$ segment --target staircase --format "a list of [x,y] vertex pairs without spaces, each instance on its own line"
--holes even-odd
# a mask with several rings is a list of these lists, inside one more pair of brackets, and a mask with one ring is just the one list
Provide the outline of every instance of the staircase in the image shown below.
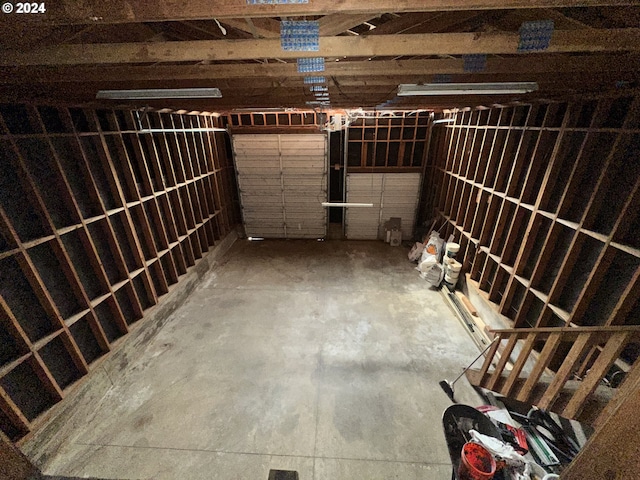
[[[615,389],[602,386],[603,380],[623,350],[628,344],[640,341],[640,326],[603,326],[597,327],[527,328],[491,330],[499,338],[488,351],[481,369],[468,370],[467,377],[472,385],[497,392],[505,396],[555,412],[562,416],[592,424],[600,423],[603,409],[607,402],[615,393]],[[640,359],[630,369],[640,369]]]

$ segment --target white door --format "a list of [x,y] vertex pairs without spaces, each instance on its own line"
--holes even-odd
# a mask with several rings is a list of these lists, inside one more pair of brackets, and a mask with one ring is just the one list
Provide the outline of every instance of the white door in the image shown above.
[[320,238],[326,236],[326,209],[320,204],[327,199],[327,147],[326,136],[322,134],[239,134],[233,136],[234,157],[239,186],[245,232],[248,237],[277,238]]
[[373,203],[373,208],[365,207],[356,207],[346,208],[346,238],[351,239],[367,239],[371,240],[379,238],[380,227],[392,217],[401,217],[403,239],[410,239],[413,234],[416,211],[419,195],[421,173],[375,173],[371,174],[363,173],[349,174],[347,176],[347,203]]

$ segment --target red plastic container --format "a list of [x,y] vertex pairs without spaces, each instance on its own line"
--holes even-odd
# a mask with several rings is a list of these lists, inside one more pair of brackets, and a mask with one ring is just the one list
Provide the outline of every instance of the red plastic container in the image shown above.
[[458,476],[459,480],[489,480],[493,479],[496,469],[496,463],[490,452],[486,450],[483,446],[472,442],[467,442],[463,447],[461,454],[461,459],[458,471]]

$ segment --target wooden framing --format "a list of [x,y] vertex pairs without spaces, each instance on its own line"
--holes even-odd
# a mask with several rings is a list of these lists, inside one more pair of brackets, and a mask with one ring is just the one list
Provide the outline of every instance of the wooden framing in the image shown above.
[[[259,58],[297,59],[301,52],[281,50],[279,39],[245,39],[241,40],[204,40],[173,42],[163,42],[63,45],[47,46],[28,51],[5,51],[0,58],[0,66],[113,64],[170,62],[248,60]],[[431,33],[431,34],[403,34],[400,41],[396,35],[347,36],[321,37],[319,51],[313,54],[318,57],[352,57],[433,55],[492,54],[518,54],[519,33]],[[640,28],[559,30],[554,32],[553,40],[546,53],[639,51],[640,47]]]
[[4,344],[0,361],[0,430],[15,442],[38,426],[43,414],[98,365],[118,340],[125,336],[192,266],[238,222],[234,189],[216,187],[233,175],[225,148],[212,148],[216,143],[214,132],[190,132],[186,130],[211,125],[206,117],[148,112],[146,120],[158,127],[185,129],[177,133],[140,134],[134,112],[38,106],[3,106],[0,112],[0,135],[2,178],[0,189],[0,335]]
[[347,158],[349,171],[354,173],[359,171],[372,173],[372,169],[377,169],[381,172],[386,171],[422,171],[426,151],[427,133],[429,122],[429,112],[425,111],[413,113],[405,112],[393,112],[388,116],[358,117],[350,124],[347,130],[348,139]]
[[[541,408],[554,410],[568,418],[579,418],[590,396],[606,376],[611,366],[615,362],[623,348],[640,339],[640,326],[534,328],[508,329],[492,331],[498,338],[485,358],[482,368],[468,373],[468,377],[474,385],[496,391],[526,403],[532,402]],[[578,388],[570,392],[570,398],[560,405],[556,405],[559,396],[567,382],[586,356],[588,349],[593,344],[602,345],[594,357],[593,366]],[[555,352],[565,343],[571,343],[572,347],[555,373],[549,369]],[[529,356],[535,343],[545,344],[537,358]],[[511,370],[505,370],[505,366],[510,363],[515,347],[519,346],[517,358]],[[640,362],[636,362],[629,374],[632,379],[640,369]],[[599,412],[598,422],[603,423],[603,415],[612,409],[606,407]],[[538,383],[543,374],[552,379],[545,384]],[[530,364],[525,374],[522,373],[529,361]],[[502,340],[508,341],[501,350]],[[489,370],[493,363],[497,364],[492,371]],[[496,362],[496,356],[499,352],[499,358]],[[591,420],[595,418],[591,412]]]
[[[435,127],[434,132],[441,147],[429,156],[428,169],[436,184],[434,212],[448,222],[447,232],[466,242],[465,260],[471,267],[471,277],[505,315],[514,320],[515,326],[542,326],[623,324],[637,296],[627,284],[636,283],[640,270],[640,244],[628,233],[638,214],[632,207],[638,200],[638,166],[627,157],[633,154],[633,141],[640,132],[638,125],[637,98],[629,96],[586,100],[568,105],[560,103],[521,105],[458,113],[456,124]],[[622,276],[611,290],[612,300],[600,309],[594,309],[598,289],[611,284],[617,270]],[[609,194],[620,200],[614,204],[605,201]]]
[[[0,75],[1,83],[8,84],[29,82],[35,79],[41,83],[70,82],[86,82],[108,81],[113,82],[163,80],[170,78],[176,80],[249,79],[263,78],[300,80],[307,74],[298,72],[296,64],[292,63],[191,65],[169,66],[164,65],[144,66],[100,66],[10,67],[4,68]],[[613,54],[602,54],[578,55],[559,58],[555,56],[542,56],[534,63],[528,57],[488,58],[486,68],[483,73],[484,78],[497,74],[522,75],[557,74],[580,72],[592,73],[613,70],[617,72],[635,71],[640,58],[637,54]],[[462,58],[434,59],[380,60],[373,62],[347,61],[326,63],[325,75],[334,77],[347,78],[366,75],[369,83],[379,77],[392,79],[397,84],[397,76],[418,76],[440,74],[465,74]]]
[[178,21],[217,18],[221,19],[232,18],[247,18],[325,15],[337,13],[346,14],[378,14],[382,12],[414,12],[540,8],[614,6],[635,5],[632,0],[584,0],[579,2],[572,0],[541,0],[533,2],[525,0],[507,0],[503,1],[489,0],[441,1],[435,0],[378,0],[374,3],[363,3],[356,0],[344,0],[340,2],[329,0],[316,0],[304,4],[250,5],[244,0],[218,0],[214,1],[200,0],[190,2],[187,8],[175,9],[169,0],[158,0],[148,1],[131,9],[122,8],[122,4],[115,0],[86,2],[80,10],[72,0],[65,0],[47,6],[47,18],[30,20],[37,24],[76,24]]
[[[501,388],[504,394],[517,393],[519,400],[530,399],[546,367],[557,372],[541,405],[551,407],[571,374],[586,376],[573,401],[566,406],[566,414],[575,417],[601,380],[614,368],[629,371],[637,360],[637,348],[627,347],[638,339],[613,335],[606,345],[596,336],[544,338],[524,335],[528,328],[564,327],[568,328],[636,325],[639,306],[640,244],[637,237],[640,166],[636,158],[640,129],[639,98],[632,95],[590,98],[571,103],[520,104],[457,112],[455,123],[434,126],[433,148],[428,158],[427,171],[435,190],[431,206],[436,216],[445,221],[444,237],[454,234],[471,281],[483,292],[498,312],[510,319],[521,334],[508,337],[507,352],[519,345],[510,378],[504,383],[500,377],[508,361],[502,358],[483,386]],[[525,384],[518,383],[518,374],[523,370],[532,350],[538,350],[538,368],[528,373]]]

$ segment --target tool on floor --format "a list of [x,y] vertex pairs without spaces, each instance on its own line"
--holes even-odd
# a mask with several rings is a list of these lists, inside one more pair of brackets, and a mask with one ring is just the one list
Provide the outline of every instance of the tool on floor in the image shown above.
[[439,382],[439,385],[451,400],[453,402],[455,402],[454,395],[454,385],[475,363],[478,359],[486,353],[489,349],[499,338],[497,335],[474,360],[465,368],[463,370],[458,377],[457,377],[451,382],[445,379]]

